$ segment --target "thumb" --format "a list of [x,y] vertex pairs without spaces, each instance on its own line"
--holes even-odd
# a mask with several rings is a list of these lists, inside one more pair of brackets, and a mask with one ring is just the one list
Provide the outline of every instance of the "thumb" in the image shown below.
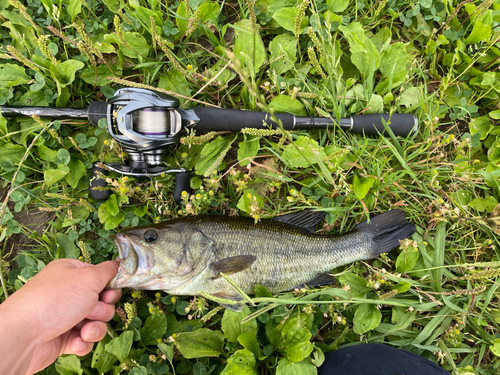
[[92,276],[97,287],[101,290],[103,290],[110,280],[115,277],[118,271],[120,262],[118,261],[107,261],[87,268],[92,269]]

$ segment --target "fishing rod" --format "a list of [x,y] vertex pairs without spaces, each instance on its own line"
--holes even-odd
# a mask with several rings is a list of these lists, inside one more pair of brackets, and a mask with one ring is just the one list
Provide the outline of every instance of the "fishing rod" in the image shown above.
[[[108,102],[93,101],[87,109],[60,108],[27,106],[0,106],[2,117],[29,117],[33,115],[46,118],[59,119],[86,119],[92,124],[97,126],[99,120],[106,119],[109,134],[118,142],[129,157],[128,164],[114,163],[105,163],[106,170],[94,164],[88,193],[96,200],[106,200],[111,194],[111,190],[106,190],[107,182],[100,177],[99,173],[105,174],[109,170],[125,175],[137,177],[157,176],[163,173],[176,173],[176,182],[173,195],[175,202],[180,203],[182,191],[190,191],[188,172],[185,168],[168,169],[162,165],[168,146],[179,143],[181,135],[185,134],[185,129],[195,129],[201,131],[240,131],[244,128],[252,128],[261,129],[278,128],[278,124],[272,120],[271,115],[265,112],[203,107],[184,109],[180,108],[178,99],[164,93],[138,88],[120,88]],[[275,118],[281,122],[285,130],[301,130],[324,129],[329,127],[338,126],[347,131],[369,135],[387,134],[386,126],[396,135],[405,137],[418,130],[418,119],[410,114],[379,114],[357,115],[341,119],[337,121],[324,117],[295,116],[287,113],[276,113]]]

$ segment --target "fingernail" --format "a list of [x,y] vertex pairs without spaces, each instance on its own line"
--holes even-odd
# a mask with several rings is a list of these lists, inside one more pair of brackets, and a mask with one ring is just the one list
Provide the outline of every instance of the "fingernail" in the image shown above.
[[99,337],[100,331],[97,327],[92,327],[89,333],[89,339],[97,339]]
[[98,306],[97,304],[94,310],[94,316],[99,316],[103,315],[104,311],[104,309],[102,305],[98,304]]

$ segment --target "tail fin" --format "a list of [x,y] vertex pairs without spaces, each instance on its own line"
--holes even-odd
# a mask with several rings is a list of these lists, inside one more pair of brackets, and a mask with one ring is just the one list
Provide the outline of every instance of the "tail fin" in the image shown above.
[[396,209],[374,216],[369,223],[366,221],[359,224],[355,227],[355,230],[370,234],[375,243],[372,259],[383,253],[389,252],[390,251],[399,245],[400,240],[410,237],[416,230],[414,223],[408,222],[406,220],[406,212]]

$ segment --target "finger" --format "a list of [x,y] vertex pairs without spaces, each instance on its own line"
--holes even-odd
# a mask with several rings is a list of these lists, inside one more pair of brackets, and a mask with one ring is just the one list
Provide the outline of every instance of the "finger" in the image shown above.
[[90,321],[87,319],[83,319],[83,320],[76,324],[74,328],[76,330],[80,331],[84,325],[88,323]]
[[114,304],[108,304],[101,301],[99,301],[96,305],[93,310],[86,318],[90,320],[101,321],[106,322],[112,319],[115,313],[115,308]]
[[100,300],[104,302],[109,304],[113,304],[119,301],[122,295],[122,290],[120,289],[115,289],[113,290],[106,290],[100,293]]
[[49,270],[56,268],[79,268],[89,264],[82,262],[76,259],[65,258],[61,258],[61,259],[54,260],[52,261],[45,267],[38,273],[40,273],[44,272],[45,273]]
[[83,326],[80,332],[80,337],[86,342],[96,342],[102,340],[105,336],[107,332],[107,327],[106,323],[98,321],[91,321]]
[[89,282],[86,284],[93,289],[97,290],[100,293],[111,280],[117,274],[119,266],[119,262],[115,261],[107,261],[94,266],[90,265],[87,267],[83,267],[81,271],[85,274],[84,279]]
[[62,354],[74,354],[78,356],[83,356],[87,354],[92,350],[93,346],[93,342],[87,342],[82,339],[80,335],[80,331],[76,330],[72,330],[69,335],[64,349]]

